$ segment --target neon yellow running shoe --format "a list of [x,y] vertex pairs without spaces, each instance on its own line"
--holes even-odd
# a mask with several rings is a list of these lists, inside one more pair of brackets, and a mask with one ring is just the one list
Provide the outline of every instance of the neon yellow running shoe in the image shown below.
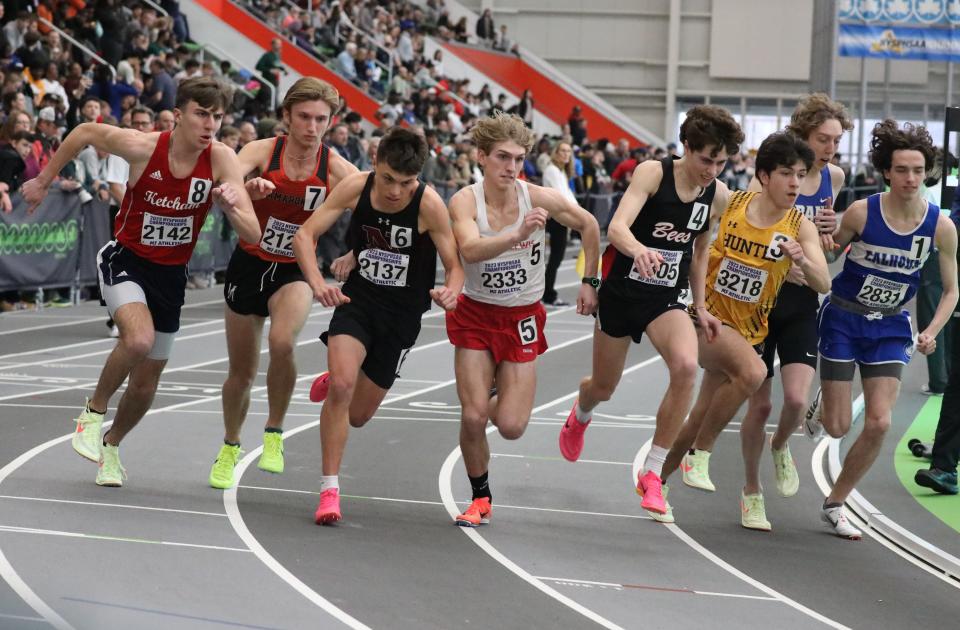
[[100,462],[101,430],[101,426],[104,419],[104,415],[89,410],[89,399],[87,399],[84,409],[75,421],[77,425],[71,441],[74,450],[83,457],[94,462]]
[[121,487],[127,476],[125,470],[121,464],[119,456],[118,446],[108,445],[101,444],[99,460],[98,473],[96,477],[96,484],[101,486],[112,487]]
[[661,489],[666,510],[663,514],[649,510],[645,510],[648,515],[655,521],[662,523],[675,523],[672,507],[668,500],[669,487],[665,484],[663,484]]
[[233,471],[242,452],[239,445],[232,445],[224,444],[221,448],[211,470],[209,478],[209,484],[211,487],[224,490],[230,488],[233,484]]
[[764,499],[761,493],[746,495],[741,492],[741,499],[740,503],[742,515],[741,520],[742,526],[749,529],[764,531],[771,531],[772,527],[769,521],[766,519]]
[[711,452],[703,450],[693,450],[684,455],[680,465],[682,473],[682,480],[688,486],[709,492],[715,492],[715,487],[710,478],[709,471],[709,461]]
[[776,484],[778,492],[782,497],[792,497],[798,492],[799,486],[799,478],[796,466],[787,443],[782,450],[778,450],[771,448],[775,470]]
[[263,438],[263,451],[258,463],[258,468],[265,471],[277,474],[281,474],[284,470],[283,443],[282,434],[273,432],[265,432]]

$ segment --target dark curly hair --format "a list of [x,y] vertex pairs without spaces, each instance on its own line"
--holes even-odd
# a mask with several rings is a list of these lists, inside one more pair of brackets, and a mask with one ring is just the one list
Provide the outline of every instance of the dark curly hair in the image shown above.
[[785,129],[805,141],[813,131],[827,120],[834,119],[838,121],[845,132],[853,129],[853,124],[847,111],[843,104],[833,100],[827,95],[823,93],[813,93],[801,99],[791,116],[790,122]]
[[770,134],[761,144],[756,155],[755,166],[756,174],[765,173],[770,174],[781,167],[792,168],[798,161],[802,161],[808,170],[812,167],[815,157],[813,152],[803,140],[789,132],[782,131]]
[[[872,131],[871,148],[869,155],[871,163],[881,174],[892,167],[892,157],[894,152],[900,150],[912,150],[919,151],[924,157],[926,170],[930,171],[934,167],[936,151],[933,141],[926,127],[905,123],[901,130],[895,120],[886,119],[875,125]],[[885,176],[884,182],[889,183]]]
[[711,157],[715,157],[723,148],[729,156],[740,151],[740,145],[744,142],[745,136],[740,126],[726,109],[712,105],[698,105],[688,110],[686,117],[680,128],[679,138],[682,143],[686,143],[690,150],[695,151],[701,150],[708,146],[712,146]]

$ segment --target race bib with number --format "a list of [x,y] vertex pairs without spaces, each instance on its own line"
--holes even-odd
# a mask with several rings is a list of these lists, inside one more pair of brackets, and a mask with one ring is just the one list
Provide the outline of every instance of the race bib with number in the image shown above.
[[358,258],[358,265],[359,273],[369,281],[381,286],[404,287],[406,284],[410,255],[403,254],[377,249],[366,249],[361,252]]
[[668,250],[648,248],[650,252],[659,253],[663,260],[653,277],[647,278],[643,277],[635,265],[631,268],[628,278],[645,284],[668,287],[672,287],[676,286],[679,275],[679,267],[683,252],[676,250]]
[[743,302],[758,303],[768,276],[769,272],[740,263],[729,258],[724,258],[720,265],[713,288],[722,295]]
[[259,245],[262,250],[273,255],[289,257],[294,257],[294,253],[292,249],[293,238],[300,226],[297,224],[283,221],[270,216],[264,228],[262,238]]
[[509,259],[511,260],[489,261],[481,264],[481,289],[491,295],[508,295],[520,292],[524,289],[528,279],[528,272],[521,259]]
[[866,306],[874,308],[887,308],[899,305],[905,297],[909,285],[870,274],[866,277],[857,297],[857,301]]
[[193,216],[175,217],[163,216],[144,213],[141,234],[141,244],[157,247],[173,247],[190,244],[193,236]]
[[518,331],[521,342],[524,345],[532,344],[538,340],[538,332],[536,320],[536,316],[530,316],[518,322]]

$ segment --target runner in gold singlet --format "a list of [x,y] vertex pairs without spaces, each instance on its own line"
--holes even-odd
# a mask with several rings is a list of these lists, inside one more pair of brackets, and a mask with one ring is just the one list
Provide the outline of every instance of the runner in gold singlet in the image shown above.
[[[766,367],[758,352],[767,333],[767,318],[792,263],[801,268],[810,287],[819,292],[829,291],[830,279],[817,228],[794,207],[800,184],[814,160],[813,151],[801,140],[783,132],[770,135],[760,146],[756,162],[757,177],[763,188],[761,193],[744,192],[733,195],[721,220],[718,235],[710,251],[703,305],[695,299],[692,309],[694,317],[704,309],[725,324],[716,339],[708,343],[703,332],[699,332],[699,360],[705,371],[697,401],[672,448],[663,469],[663,478],[682,465],[684,484],[707,491],[715,491],[708,472],[709,454],[717,438],[744,402],[759,388],[766,376]],[[744,527],[770,530],[762,505],[762,495],[741,496]]]

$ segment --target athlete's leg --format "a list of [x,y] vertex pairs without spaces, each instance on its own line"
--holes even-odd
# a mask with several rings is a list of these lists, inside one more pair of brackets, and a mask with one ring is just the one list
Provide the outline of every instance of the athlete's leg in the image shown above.
[[796,431],[803,419],[803,415],[809,403],[809,391],[816,373],[815,368],[804,363],[792,363],[781,366],[781,379],[784,400],[777,428],[771,440],[773,449],[781,450],[785,447],[790,436]]
[[224,306],[224,322],[229,363],[227,377],[222,387],[222,404],[225,430],[224,441],[231,444],[239,444],[241,429],[248,411],[250,399],[250,390],[258,370],[261,340],[264,318],[254,315],[241,315]]
[[321,411],[320,426],[322,457],[322,471],[324,476],[336,476],[340,468],[349,430],[349,411],[361,366],[367,354],[364,345],[356,338],[342,333],[328,337],[328,355],[329,389]]
[[759,471],[766,435],[766,422],[772,408],[771,398],[772,378],[767,378],[757,391],[750,397],[747,412],[744,417],[740,429],[741,447],[744,463],[745,475],[744,494],[749,495],[761,493],[761,485],[759,479]]
[[489,416],[489,389],[493,385],[496,366],[489,351],[455,348],[455,372],[458,395],[461,405],[460,445],[468,477],[476,478],[487,473],[490,458],[486,435],[486,427]]
[[389,391],[377,385],[361,370],[359,374],[349,410],[349,421],[351,426],[355,428],[361,428],[373,417]]
[[490,410],[490,416],[502,437],[508,440],[515,440],[522,436],[529,422],[536,389],[536,361],[518,363],[518,362],[503,361],[496,367],[496,380],[498,391],[496,406]]
[[653,446],[667,449],[671,447],[690,408],[697,371],[698,342],[696,330],[687,313],[683,310],[675,309],[663,313],[647,326],[646,332],[654,346],[663,358],[669,371],[669,385],[657,412]]
[[828,435],[835,438],[840,438],[846,435],[852,425],[852,409],[851,402],[852,380],[821,380],[822,397],[821,402],[821,422]]
[[103,438],[104,442],[109,445],[118,446],[124,437],[132,430],[148,411],[154,399],[161,374],[167,362],[166,358],[161,360],[145,358],[134,366],[130,372],[127,387],[118,404],[117,410],[113,424]]
[[712,405],[713,397],[718,388],[729,380],[723,373],[708,370],[704,370],[698,397],[688,417],[680,429],[667,456],[663,468],[661,477],[665,483],[668,476],[678,468],[684,456],[692,446],[699,432],[703,422]]
[[899,393],[900,382],[898,378],[887,376],[862,378],[863,391],[865,402],[864,427],[860,435],[851,447],[843,463],[843,467],[826,502],[828,504],[844,502],[862,477],[867,473],[878,455],[891,421],[891,413]]
[[708,415],[704,420],[693,446],[696,450],[712,451],[716,440],[744,402],[757,391],[766,377],[766,366],[753,347],[734,329],[723,326],[720,333],[713,342],[707,343],[701,331],[700,335],[701,341],[699,345],[700,361],[704,369],[722,373],[727,377],[727,381],[719,386],[714,394]]
[[154,344],[155,336],[152,316],[144,302],[130,302],[117,308],[114,314],[114,320],[120,331],[120,338],[107,360],[100,374],[95,391],[90,401],[91,408],[101,412],[106,411],[110,399],[123,383],[136,365],[146,359]]
[[600,403],[610,399],[618,384],[622,374],[625,361],[631,342],[631,336],[626,336],[618,338],[609,336],[601,330],[598,322],[595,327],[593,341],[593,350],[592,373],[581,381],[577,403],[584,412],[590,412]]
[[312,293],[308,284],[298,281],[286,284],[275,292],[268,302],[270,317],[270,326],[268,337],[270,359],[267,375],[267,386],[269,413],[266,428],[281,429],[296,382],[297,374],[294,351],[297,338],[309,314],[313,299]]

